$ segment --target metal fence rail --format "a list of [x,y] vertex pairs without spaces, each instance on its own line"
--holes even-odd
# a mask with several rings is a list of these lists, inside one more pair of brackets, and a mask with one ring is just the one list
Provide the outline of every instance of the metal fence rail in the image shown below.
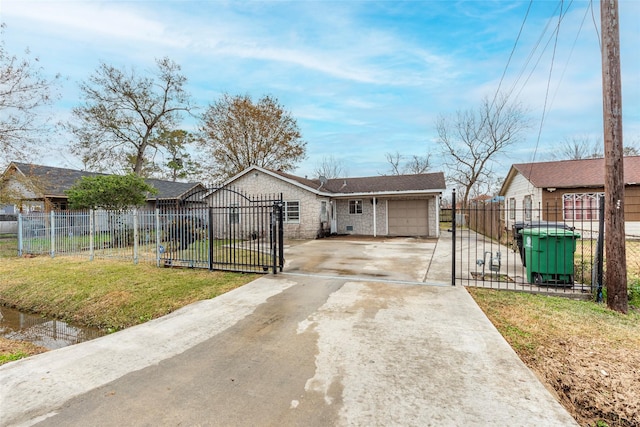
[[130,260],[136,263],[145,262],[167,267],[206,268],[213,270],[223,270],[247,272],[264,272],[282,270],[284,263],[283,255],[282,204],[281,197],[266,196],[250,197],[226,188],[225,193],[232,194],[223,198],[227,205],[213,204],[179,208],[173,207],[164,207],[153,210],[107,211],[99,210],[32,213],[18,216],[18,254],[47,254],[52,257],[65,256],[85,257],[89,259],[106,258]]
[[[547,204],[519,209],[509,208],[502,203],[479,203],[466,208],[454,208],[452,216],[454,240],[452,258],[452,284],[555,294],[598,294],[605,285],[597,266],[598,240],[604,237],[600,231],[600,220],[603,216],[595,206],[579,210],[573,207],[570,219],[561,206]],[[640,285],[640,238],[630,233],[627,237],[627,268],[630,288]]]

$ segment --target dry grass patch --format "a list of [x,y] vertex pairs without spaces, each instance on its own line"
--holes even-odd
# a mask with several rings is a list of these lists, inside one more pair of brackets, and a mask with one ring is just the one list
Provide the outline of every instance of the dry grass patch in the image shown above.
[[28,342],[12,340],[0,337],[0,365],[8,362],[17,360],[47,351],[47,349]]
[[522,359],[557,396],[559,400],[582,426],[640,426],[640,331],[640,313],[634,310],[627,315],[619,314],[593,302],[572,300],[563,298],[476,288],[467,289],[492,322]]

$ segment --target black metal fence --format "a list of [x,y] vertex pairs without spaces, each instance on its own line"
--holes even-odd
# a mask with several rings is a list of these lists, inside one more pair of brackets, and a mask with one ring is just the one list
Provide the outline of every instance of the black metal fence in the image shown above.
[[[511,208],[502,203],[478,203],[465,208],[454,208],[452,214],[452,284],[545,293],[578,295],[591,294],[597,298],[605,285],[602,278],[606,263],[598,265],[598,254],[603,254],[603,202],[599,207],[593,204],[578,211],[574,206],[568,216],[565,206],[549,205],[530,206],[520,209]],[[640,280],[640,239],[630,233],[627,237],[627,266],[630,285]]]
[[33,213],[18,216],[18,255],[80,256],[91,259],[100,258],[130,259],[134,262],[148,262],[167,267],[202,268],[246,272],[281,272],[284,265],[282,196],[268,195],[250,196],[229,188],[215,188],[201,195],[200,202],[184,207],[161,206],[153,210],[139,209],[124,211],[108,211],[100,210]]

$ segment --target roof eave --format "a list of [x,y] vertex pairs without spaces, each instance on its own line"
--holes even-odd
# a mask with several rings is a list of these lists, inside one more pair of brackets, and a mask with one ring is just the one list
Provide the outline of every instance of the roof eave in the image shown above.
[[329,195],[330,197],[337,198],[369,197],[397,196],[398,195],[426,195],[441,194],[447,189],[431,189],[429,190],[414,190],[392,191],[370,192],[339,193],[333,193]]
[[498,193],[498,195],[503,196],[506,194],[506,191],[509,187],[515,176],[515,175],[520,172],[512,165],[510,168],[508,173]]
[[[318,189],[310,187],[299,182],[278,174],[274,172],[255,165],[246,169],[230,178],[223,183],[220,188],[225,187],[242,177],[255,170],[263,173],[277,179],[288,183],[298,187],[304,189],[317,195],[330,197],[334,194],[321,191]],[[204,197],[208,197],[218,191],[219,187],[207,193],[206,193]]]

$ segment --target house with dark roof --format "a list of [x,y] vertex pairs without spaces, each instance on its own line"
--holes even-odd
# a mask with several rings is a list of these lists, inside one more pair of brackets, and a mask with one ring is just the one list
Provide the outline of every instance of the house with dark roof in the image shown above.
[[[410,175],[361,177],[332,179],[323,178],[309,179],[278,171],[252,166],[226,181],[221,188],[235,188],[246,194],[282,194],[284,201],[284,230],[286,238],[313,238],[330,234],[345,234],[379,236],[406,236],[439,237],[439,206],[441,197],[446,188],[444,174],[440,172]],[[211,192],[207,197],[209,203],[215,205],[223,190],[218,189]]]
[[[573,160],[516,164],[512,165],[500,190],[500,196],[504,196],[507,209],[506,225],[509,230],[514,222],[544,221],[569,223],[579,229],[593,229],[592,223],[598,221],[600,196],[604,194],[605,168],[604,158]],[[640,156],[630,156],[623,159],[625,190],[624,209],[626,232],[632,235],[640,235]]]
[[[17,162],[12,162],[3,173],[0,179],[0,194],[4,200],[13,200],[13,203],[0,207],[3,213],[10,213],[40,211],[48,212],[54,210],[68,210],[68,197],[65,193],[81,178],[87,176],[97,176],[105,174]],[[201,203],[201,198],[206,188],[201,184],[177,182],[154,179],[145,179],[146,182],[157,189],[158,193],[147,199],[148,207],[152,208],[158,206],[183,206],[187,203]]]

